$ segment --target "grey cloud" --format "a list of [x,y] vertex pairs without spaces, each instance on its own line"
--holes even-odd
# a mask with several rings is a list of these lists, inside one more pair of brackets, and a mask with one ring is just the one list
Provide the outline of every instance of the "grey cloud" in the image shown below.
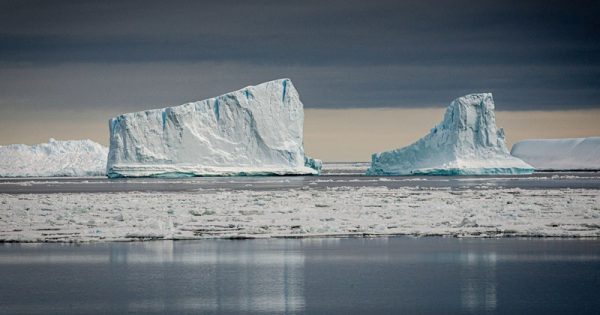
[[[582,66],[559,67],[537,66],[494,66],[470,67],[452,66],[438,67],[391,65],[369,66],[292,66],[202,62],[196,63],[91,64],[85,63],[40,67],[0,69],[0,78],[8,78],[0,84],[0,107],[15,106],[25,109],[115,108],[123,112],[174,105],[215,96],[248,85],[283,77],[290,77],[298,89],[307,108],[380,107],[446,107],[453,98],[469,93],[486,91],[494,92],[499,110],[548,109],[560,109],[565,107],[594,108],[600,93],[598,89],[581,84],[564,85],[560,78],[554,80],[553,73],[569,73],[575,76],[580,76],[590,70]],[[532,79],[538,76],[546,78],[543,82]]]
[[474,91],[493,91],[499,103],[507,109],[560,109],[600,107],[600,20],[600,4],[596,1],[548,1],[541,3],[531,1],[144,1],[0,1],[0,106],[51,107],[153,107],[213,96],[242,86],[280,77],[291,77],[299,88],[308,107],[409,107],[444,106],[454,97]]

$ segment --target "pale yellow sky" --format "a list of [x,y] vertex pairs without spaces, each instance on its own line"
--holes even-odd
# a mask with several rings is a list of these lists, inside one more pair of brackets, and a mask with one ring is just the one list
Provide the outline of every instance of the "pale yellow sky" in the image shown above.
[[[360,109],[326,110],[310,109],[305,111],[305,147],[308,154],[327,161],[369,161],[372,153],[403,147],[417,140],[429,132],[432,127],[442,121],[446,108],[432,108],[428,109]],[[600,136],[600,110],[583,110],[579,111],[496,111],[497,126],[504,128],[509,148],[517,141],[530,138],[557,138],[595,136]]]
[[[442,120],[445,108],[425,109],[305,109],[305,117],[304,140],[306,152],[313,157],[329,161],[368,161],[372,153],[401,147],[410,144],[427,133],[431,128]],[[73,139],[89,139],[108,145],[108,119],[121,113],[114,111],[87,111],[52,112],[40,111],[26,114],[7,111],[3,112],[0,121],[0,144],[22,143],[31,144],[45,142],[51,137],[62,140]],[[550,138],[600,136],[600,109],[595,110],[551,111],[496,111],[497,125],[505,129],[509,147],[516,141],[529,138]]]

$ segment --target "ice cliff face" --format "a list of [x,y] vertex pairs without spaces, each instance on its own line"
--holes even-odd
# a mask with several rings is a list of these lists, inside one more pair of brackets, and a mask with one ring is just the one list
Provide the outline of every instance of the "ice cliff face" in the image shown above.
[[409,175],[416,174],[439,175],[469,175],[492,174],[525,174],[533,172],[533,168],[521,160],[510,155],[506,147],[503,129],[497,130],[495,122],[494,104],[491,92],[468,95],[455,99],[448,108],[442,122],[431,130],[429,134],[409,146],[391,151],[373,154],[371,167],[367,170],[367,175]]
[[0,146],[0,177],[41,177],[64,176],[101,176],[105,175],[108,151],[107,148],[90,140],[62,141],[57,141],[51,138],[48,143],[33,145],[16,144],[4,146]]
[[166,176],[256,175],[278,174],[318,174],[320,161],[305,157],[303,146],[303,105],[290,79],[280,79],[255,86],[251,86],[213,98],[172,107],[125,114],[110,120],[110,150],[106,174],[110,177]]
[[590,137],[586,138],[545,139],[535,139],[525,140],[515,143],[512,148],[511,154],[523,160],[538,169],[545,170],[600,170],[600,137]]

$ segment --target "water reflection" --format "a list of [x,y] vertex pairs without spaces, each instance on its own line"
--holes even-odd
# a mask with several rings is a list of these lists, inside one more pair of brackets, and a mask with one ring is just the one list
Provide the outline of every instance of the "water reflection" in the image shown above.
[[[111,264],[125,264],[130,268],[138,268],[138,265],[151,264],[174,267],[178,266],[186,279],[187,289],[179,289],[174,297],[168,294],[151,299],[135,299],[128,302],[127,310],[133,312],[160,312],[175,310],[227,313],[292,313],[300,311],[304,306],[303,278],[304,257],[301,251],[295,250],[293,244],[288,244],[279,250],[258,250],[252,243],[244,242],[219,241],[203,243],[197,242],[193,244],[182,242],[159,242],[145,243],[142,250],[111,250]],[[179,278],[175,275],[173,281]]]
[[496,309],[497,300],[496,285],[496,269],[497,257],[495,252],[480,254],[469,250],[467,253],[463,253],[460,258],[461,266],[461,301],[464,309],[473,312],[483,310],[488,311],[492,311]]
[[428,238],[331,239],[229,241],[225,240],[70,245],[50,244],[37,245],[19,244],[3,244],[0,250],[0,313],[62,314],[77,313],[103,313],[107,314],[142,313],[263,314],[267,313],[288,314],[300,313],[323,314],[408,313],[434,314],[451,313],[581,313],[600,308],[600,293],[596,289],[600,284],[600,240],[538,240],[504,239],[499,240]]

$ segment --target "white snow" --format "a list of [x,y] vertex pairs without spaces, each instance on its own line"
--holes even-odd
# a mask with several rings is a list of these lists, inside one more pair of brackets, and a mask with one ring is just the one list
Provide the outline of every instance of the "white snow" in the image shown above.
[[314,189],[306,186],[299,189],[249,190],[202,189],[190,192],[68,193],[46,194],[0,194],[0,241],[39,242],[117,241],[122,240],[228,238],[394,235],[443,235],[465,237],[543,236],[548,237],[600,237],[600,189],[509,189],[499,188],[459,190],[436,188],[405,187],[394,189],[383,187],[332,187],[325,189]]
[[107,171],[109,177],[167,176],[248,175],[318,174],[320,161],[305,157],[303,145],[303,105],[290,79],[280,79],[255,86],[251,86],[213,98],[177,106],[126,114],[110,119],[110,150]]
[[48,143],[33,145],[16,144],[0,146],[0,177],[42,177],[65,176],[101,176],[105,175],[108,152],[107,148],[90,140],[57,141],[51,138]]
[[600,170],[600,137],[590,137],[586,138],[543,139],[533,139],[525,140],[515,143],[512,148],[511,154],[523,160],[538,169],[543,170]]
[[440,175],[471,175],[494,174],[529,174],[533,172],[533,168],[521,160],[510,155],[505,143],[503,129],[497,130],[494,111],[494,102],[491,93],[481,93],[468,95],[455,99],[448,108],[442,122],[432,129],[430,133],[416,142],[406,147],[391,151],[373,154],[371,166],[367,172],[368,175],[408,175],[417,174]]

